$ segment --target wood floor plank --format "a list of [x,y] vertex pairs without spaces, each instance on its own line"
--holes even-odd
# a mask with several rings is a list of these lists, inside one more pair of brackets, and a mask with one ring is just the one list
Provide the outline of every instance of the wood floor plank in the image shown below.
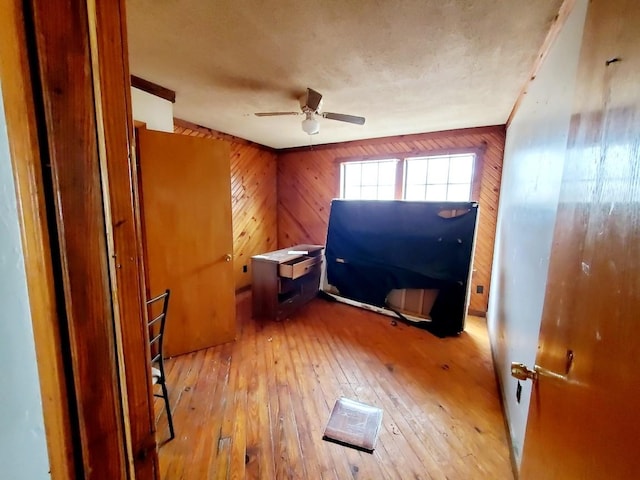
[[[460,337],[440,339],[417,327],[401,324],[391,326],[389,318],[338,303],[315,300],[288,319],[278,322],[251,319],[250,291],[237,296],[238,337],[236,342],[166,360],[167,377],[177,437],[159,448],[161,473],[163,480],[202,479],[407,479],[513,479],[501,409],[484,320],[470,317],[465,331]],[[322,440],[322,434],[334,403],[341,395],[383,408],[383,423],[373,455]],[[160,398],[155,402],[159,441],[167,436],[166,415]]]
[[[323,393],[325,414],[318,419],[322,424],[322,432],[332,410],[335,400],[342,396],[354,397],[352,388],[341,367],[334,361],[332,356],[325,347],[324,337],[316,330],[311,330],[313,342],[307,342],[310,356],[314,359],[316,369],[322,379],[319,385]],[[335,457],[342,458],[338,463],[344,472],[340,478],[348,478],[347,475],[362,478],[384,478],[381,473],[379,464],[372,468],[367,460],[368,454],[350,449],[344,452],[340,452],[345,448],[329,443],[329,448]],[[308,325],[300,324],[297,329],[304,329]]]
[[[377,395],[378,400],[385,409],[385,415],[389,416],[394,426],[390,428],[391,434],[397,436],[396,442],[401,442],[406,439],[409,445],[405,452],[412,450],[416,457],[420,459],[425,470],[434,478],[454,478],[461,473],[456,471],[455,466],[449,457],[445,462],[437,462],[430,442],[431,438],[422,427],[429,428],[425,422],[414,422],[414,426],[419,425],[419,429],[412,428],[409,423],[412,415],[408,411],[401,409],[401,405],[398,399],[403,394],[391,396],[384,394]],[[347,351],[354,355],[358,364],[378,362],[377,368],[362,368],[363,375],[369,378],[376,392],[402,392],[403,382],[397,382],[394,376],[395,367],[392,359],[388,356],[378,357],[379,352],[387,352],[390,344],[378,344],[377,348],[373,350],[359,343],[357,339],[363,336],[361,331],[363,327],[360,322],[352,322],[350,330],[343,330],[341,336],[346,336],[353,345],[357,345],[361,348],[336,349],[342,351]],[[394,328],[387,322],[386,328],[392,333]],[[414,456],[407,455],[409,463]],[[393,335],[389,335],[386,339],[392,339]],[[367,352],[366,356],[361,355],[363,351]],[[383,318],[374,320],[384,322]],[[397,345],[403,349],[404,345]],[[372,352],[375,359],[371,357]]]
[[275,418],[272,414],[271,402],[277,397],[275,376],[273,375],[274,357],[272,346],[272,341],[275,324],[266,322],[262,326],[261,335],[257,338],[258,342],[256,353],[259,359],[259,364],[254,374],[257,379],[258,389],[255,401],[258,405],[259,414],[257,419],[260,432],[253,447],[259,451],[259,478],[267,480],[276,478],[276,467],[275,462],[276,448],[273,435],[273,427],[275,423]]
[[312,392],[314,385],[307,383],[307,379],[314,379],[313,372],[309,365],[302,361],[298,351],[298,347],[294,340],[294,336],[283,330],[289,322],[282,322],[283,329],[281,348],[288,356],[287,361],[292,367],[290,371],[291,375],[288,382],[292,399],[291,407],[295,416],[298,432],[298,437],[307,478],[326,478],[331,467],[324,461],[324,457],[317,455],[318,445],[316,440],[319,434],[318,428],[309,413],[316,410],[306,392]]
[[351,474],[351,470],[346,458],[330,445],[322,440],[324,429],[324,423],[328,418],[332,408],[327,399],[332,397],[328,396],[325,392],[334,379],[330,374],[323,375],[320,369],[320,365],[326,365],[326,361],[318,357],[317,353],[311,347],[318,339],[309,337],[304,330],[304,324],[296,322],[283,322],[290,325],[286,335],[289,345],[299,343],[298,351],[301,359],[305,359],[307,367],[305,372],[298,377],[306,379],[306,385],[304,401],[302,406],[307,413],[308,425],[314,434],[313,439],[317,454],[325,464],[321,469],[321,478],[331,478],[333,474],[338,478],[348,478]]
[[[385,406],[375,391],[380,389],[375,378],[369,379],[365,378],[364,371],[369,369],[370,358],[360,358],[366,368],[360,368],[355,358],[359,349],[353,347],[357,344],[351,339],[344,341],[342,335],[329,335],[322,322],[316,322],[317,331],[320,342],[327,350],[326,354],[328,358],[333,357],[329,364],[339,365],[341,370],[350,381],[350,398],[380,407]],[[399,478],[401,473],[397,469],[396,464],[402,460],[403,465],[402,472],[416,479],[431,478],[437,478],[430,474],[426,474],[424,466],[416,462],[413,456],[404,459],[402,447],[406,449],[410,446],[404,443],[404,438],[399,438],[392,442],[380,442],[375,453],[380,466],[387,478]],[[393,423],[393,410],[385,409],[383,419],[381,437],[390,430],[389,423]]]
[[235,386],[235,391],[229,394],[233,396],[232,412],[230,412],[232,427],[231,437],[232,441],[229,468],[227,475],[228,480],[240,480],[246,478],[248,423],[252,421],[248,414],[248,389],[250,379],[256,367],[255,342],[255,322],[246,322],[240,325],[239,337],[245,339],[237,344],[238,348],[234,358],[235,363],[237,380]]

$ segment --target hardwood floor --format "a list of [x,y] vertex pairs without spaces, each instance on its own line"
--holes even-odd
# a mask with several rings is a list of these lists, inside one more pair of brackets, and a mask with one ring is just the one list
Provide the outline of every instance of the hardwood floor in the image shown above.
[[[400,324],[391,327],[390,318],[345,305],[316,299],[292,318],[281,322],[256,321],[251,318],[250,292],[238,295],[238,341],[165,361],[177,438],[160,446],[159,453],[162,479],[328,479],[513,479],[505,430],[494,374],[484,319],[469,317],[466,330],[460,337],[441,339],[415,327]],[[334,403],[341,395],[383,408],[383,423],[375,450],[372,455],[322,440],[322,433]],[[168,427],[160,399],[156,403],[159,442],[168,437]]]

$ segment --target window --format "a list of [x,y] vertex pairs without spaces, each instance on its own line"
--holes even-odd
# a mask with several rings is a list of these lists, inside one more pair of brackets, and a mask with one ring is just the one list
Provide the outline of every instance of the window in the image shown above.
[[345,161],[340,164],[340,198],[349,199],[374,199],[385,200],[396,199],[438,201],[470,201],[479,191],[476,167],[476,153],[467,152],[461,153],[452,153],[415,157],[362,161]]
[[408,200],[451,201],[470,201],[475,154],[461,154],[459,155],[445,155],[410,158],[406,159],[405,173],[404,198]]
[[397,159],[387,159],[378,161],[348,162],[341,163],[341,198],[348,199],[370,199],[385,200],[394,199],[395,195],[396,175]]

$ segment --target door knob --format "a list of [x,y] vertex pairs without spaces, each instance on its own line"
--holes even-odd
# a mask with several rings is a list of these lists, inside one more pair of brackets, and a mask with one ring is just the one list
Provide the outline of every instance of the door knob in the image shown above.
[[232,256],[231,254],[227,254],[225,257],[225,261],[228,262],[230,262],[232,260]]
[[537,378],[537,372],[534,366],[534,370],[529,369],[525,364],[517,362],[511,362],[511,375],[519,380],[525,381],[529,379],[535,382]]
[[540,375],[567,381],[567,376],[559,374],[535,364],[533,369],[529,369],[525,364],[518,362],[511,362],[511,376],[524,381],[530,379],[535,383]]

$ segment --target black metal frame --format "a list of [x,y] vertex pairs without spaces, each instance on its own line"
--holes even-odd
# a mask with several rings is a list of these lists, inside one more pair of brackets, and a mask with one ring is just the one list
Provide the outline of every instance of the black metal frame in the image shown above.
[[[164,368],[163,347],[164,332],[170,296],[170,291],[168,288],[165,292],[147,301],[146,304],[148,307],[157,302],[163,300],[162,312],[147,323],[150,337],[151,365],[157,364],[161,375],[155,383],[160,385],[162,390],[162,394],[152,394],[156,397],[164,399],[167,415],[170,434],[169,441],[175,437],[173,422],[168,393]],[[160,322],[159,332],[155,334],[153,327],[158,322]],[[154,345],[157,341],[157,350],[154,354]]]

